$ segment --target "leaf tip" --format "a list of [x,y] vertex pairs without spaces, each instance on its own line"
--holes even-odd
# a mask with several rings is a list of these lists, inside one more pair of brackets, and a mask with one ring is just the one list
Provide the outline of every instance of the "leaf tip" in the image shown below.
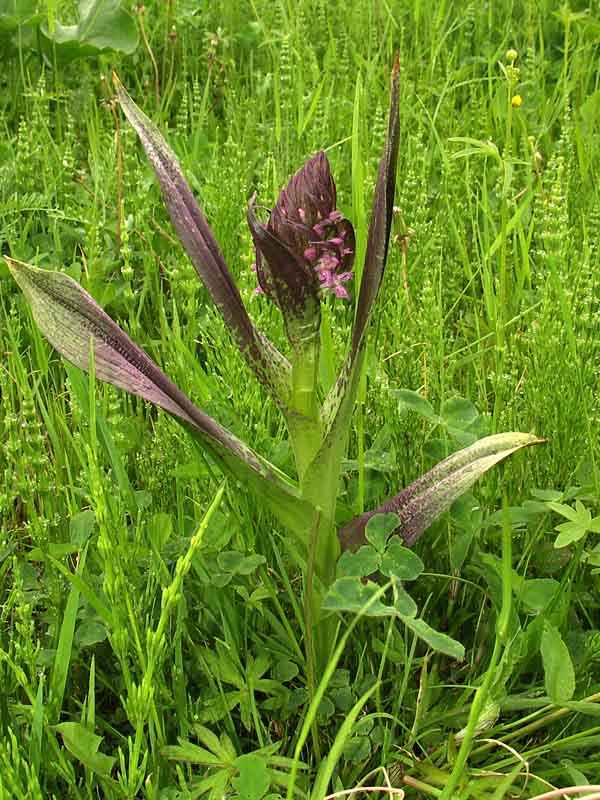
[[6,264],[13,278],[19,283],[20,283],[18,275],[22,268],[29,266],[6,255],[3,257]]

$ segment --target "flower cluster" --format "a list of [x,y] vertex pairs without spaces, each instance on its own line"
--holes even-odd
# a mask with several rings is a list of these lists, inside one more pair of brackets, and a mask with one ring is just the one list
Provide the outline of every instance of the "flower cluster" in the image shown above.
[[[276,254],[287,253],[289,262],[295,262],[297,270],[304,275],[303,283],[307,293],[328,291],[343,299],[349,300],[349,294],[344,285],[353,277],[352,267],[355,250],[355,238],[353,226],[336,207],[336,189],[327,157],[323,151],[319,151],[304,166],[300,168],[281,192],[267,224],[262,227],[263,232],[281,245]],[[256,261],[252,268],[257,274],[259,286],[256,291],[271,296],[269,284],[281,271],[280,260],[271,258],[271,263],[265,265],[263,259],[270,260],[256,236],[256,222],[251,226],[255,235]]]
[[[354,233],[352,226],[338,210],[334,210],[325,218],[312,226],[312,233],[315,238],[311,240],[303,254],[306,260],[312,265],[318,276],[322,289],[332,291],[337,297],[348,300],[350,296],[343,284],[353,278],[353,272],[348,268],[352,265],[355,250]],[[298,209],[299,213],[302,217],[302,209]]]

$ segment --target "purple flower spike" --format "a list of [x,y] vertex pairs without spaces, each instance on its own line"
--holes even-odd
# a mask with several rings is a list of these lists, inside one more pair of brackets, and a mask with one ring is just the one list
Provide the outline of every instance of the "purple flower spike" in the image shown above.
[[257,276],[260,287],[270,300],[276,303],[286,318],[286,328],[290,339],[294,340],[293,320],[301,321],[305,331],[307,321],[314,322],[316,330],[319,319],[319,296],[323,290],[330,291],[342,298],[350,299],[345,289],[341,292],[335,288],[348,280],[351,273],[355,247],[355,237],[352,225],[336,207],[336,189],[326,154],[321,150],[307,161],[281,192],[267,224],[259,223],[254,216],[255,203],[254,198],[250,202],[248,218],[256,249]]

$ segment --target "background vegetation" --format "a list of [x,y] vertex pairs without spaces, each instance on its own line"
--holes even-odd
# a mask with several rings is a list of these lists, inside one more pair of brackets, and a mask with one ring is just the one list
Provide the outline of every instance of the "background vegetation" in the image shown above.
[[[222,481],[170,418],[103,384],[93,389],[43,341],[7,269],[0,265],[0,588],[0,798],[47,798],[315,798],[363,784],[400,787],[410,798],[440,795],[446,785],[478,685],[489,683],[476,741],[455,798],[528,797],[555,787],[599,782],[600,558],[594,517],[600,500],[598,374],[600,205],[596,184],[599,149],[598,20],[590,10],[531,0],[478,3],[323,0],[166,0],[135,10],[107,1],[0,0],[0,247],[4,254],[73,275],[196,402],[281,467],[289,466],[290,455],[277,412],[265,402],[175,239],[156,185],[134,135],[111,102],[110,71],[114,67],[136,101],[168,134],[260,327],[281,342],[280,318],[261,296],[254,296],[253,252],[244,217],[253,190],[269,206],[287,177],[317,149],[326,148],[338,184],[339,206],[363,233],[385,131],[389,71],[396,48],[402,63],[401,139],[394,241],[377,313],[375,342],[368,355],[366,401],[342,474],[343,501],[357,513],[415,478],[449,450],[491,431],[530,430],[550,440],[493,472],[417,544],[427,570],[410,589],[427,621],[465,644],[465,662],[429,652],[393,620],[360,619],[352,629],[318,708],[308,709],[298,569],[268,514],[230,484],[205,529],[200,525]],[[512,601],[500,663],[488,672],[504,578],[511,581]],[[329,304],[326,331],[341,356],[353,304]],[[316,714],[318,736],[299,749],[299,733],[308,715]],[[502,529],[512,531],[513,562],[501,566]],[[359,458],[368,471],[364,493],[357,480]],[[323,364],[322,382],[331,382],[331,365]]]

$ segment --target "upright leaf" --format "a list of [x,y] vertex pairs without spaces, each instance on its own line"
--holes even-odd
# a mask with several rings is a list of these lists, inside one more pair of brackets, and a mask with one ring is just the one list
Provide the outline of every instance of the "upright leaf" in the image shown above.
[[545,675],[545,684],[546,692],[551,700],[556,703],[563,703],[572,699],[575,689],[575,677],[573,665],[569,651],[559,632],[552,624],[545,620],[541,641],[541,652]]
[[391,97],[387,135],[376,184],[359,296],[348,356],[336,383],[325,402],[323,412],[326,433],[323,444],[309,469],[311,475],[312,491],[317,495],[322,484],[338,480],[338,468],[345,446],[357,391],[364,357],[365,334],[373,307],[380,287],[386,261],[392,220],[399,140],[399,62],[397,58],[392,73]]
[[289,364],[277,349],[258,331],[254,328],[233,278],[212,231],[184,177],[179,162],[155,125],[138,107],[126,91],[118,79],[114,76],[118,100],[125,115],[138,135],[158,179],[172,223],[190,259],[233,335],[242,353],[261,382],[270,389],[274,397],[280,404],[285,405],[289,390]]
[[388,512],[395,512],[401,521],[397,531],[410,546],[456,499],[470,488],[485,472],[511,454],[524,447],[545,441],[529,434],[515,433],[504,433],[483,438],[472,445],[450,456],[408,487],[373,511],[366,512],[345,524],[339,533],[342,550],[358,548],[365,541],[365,528],[372,515]]

